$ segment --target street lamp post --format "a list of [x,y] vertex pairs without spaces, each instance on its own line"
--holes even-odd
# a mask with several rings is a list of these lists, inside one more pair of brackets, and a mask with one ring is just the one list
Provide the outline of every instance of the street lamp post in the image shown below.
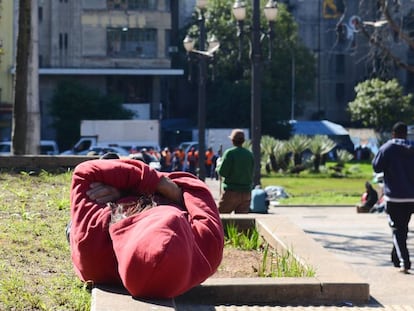
[[296,81],[295,74],[296,69],[295,62],[295,57],[294,52],[295,51],[291,50],[291,120],[294,120],[295,116],[295,79]]
[[[252,15],[251,40],[251,54],[250,56],[251,64],[251,132],[252,150],[254,157],[254,170],[253,181],[254,185],[260,185],[261,167],[261,150],[260,146],[261,134],[261,96],[262,68],[263,62],[262,58],[261,41],[262,32],[269,37],[269,59],[271,56],[271,41],[273,38],[273,25],[277,15],[277,5],[276,1],[269,0],[264,9],[265,16],[269,23],[269,30],[265,33],[260,26],[260,0],[253,0]],[[244,20],[246,16],[246,7],[243,1],[236,0],[233,6],[233,13],[238,23],[239,46],[241,47],[241,38],[244,32],[243,27]]]
[[198,25],[199,29],[198,50],[194,50],[194,41],[188,34],[183,42],[184,47],[189,55],[189,61],[196,60],[198,61],[198,143],[199,147],[198,152],[198,162],[199,170],[198,175],[199,179],[204,181],[206,176],[205,161],[205,154],[206,150],[205,141],[205,130],[206,124],[205,120],[206,116],[206,91],[207,69],[207,61],[213,57],[219,46],[217,39],[213,35],[208,42],[208,50],[206,50],[206,40],[205,17],[205,12],[207,5],[207,0],[196,0],[196,6],[199,10]]

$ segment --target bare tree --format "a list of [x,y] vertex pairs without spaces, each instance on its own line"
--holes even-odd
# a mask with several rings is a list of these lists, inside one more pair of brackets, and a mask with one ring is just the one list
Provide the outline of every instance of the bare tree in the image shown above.
[[12,154],[19,155],[25,154],[25,146],[27,123],[27,105],[26,107],[28,84],[28,66],[29,56],[31,24],[31,0],[19,0],[18,36],[17,43],[16,69],[14,102],[12,132]]
[[[372,70],[376,72],[378,77],[382,77],[389,78],[388,74],[392,67],[397,67],[414,73],[414,65],[408,63],[407,58],[403,56],[401,47],[404,46],[405,52],[407,48],[414,50],[414,38],[412,35],[414,28],[414,8],[410,8],[407,2],[403,8],[400,0],[359,0],[361,19],[356,19],[355,27],[366,39],[370,46],[370,50],[366,58],[372,62]],[[342,0],[346,3],[350,0]]]

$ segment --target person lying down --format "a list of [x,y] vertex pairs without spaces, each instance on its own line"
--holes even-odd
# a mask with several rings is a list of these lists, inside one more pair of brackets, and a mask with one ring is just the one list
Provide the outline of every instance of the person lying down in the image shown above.
[[75,168],[72,179],[70,198],[71,209],[70,240],[71,257],[76,274],[83,281],[98,284],[123,285],[132,296],[147,298],[173,298],[198,285],[215,273],[222,259],[224,241],[222,225],[216,204],[207,186],[193,175],[183,172],[166,173],[157,171],[140,161],[128,159],[99,159],[82,162]]

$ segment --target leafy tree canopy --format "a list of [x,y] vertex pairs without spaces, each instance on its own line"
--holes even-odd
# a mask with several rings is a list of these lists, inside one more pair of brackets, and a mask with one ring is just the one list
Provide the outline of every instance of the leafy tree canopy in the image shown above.
[[378,79],[371,79],[360,83],[355,87],[356,99],[348,104],[348,111],[350,112],[352,121],[360,121],[363,125],[372,127],[381,132],[385,130],[390,130],[393,124],[397,121],[411,122],[414,116],[414,108],[412,105],[413,94],[403,95],[403,90],[396,79],[385,81]]
[[70,148],[80,137],[80,124],[81,120],[131,119],[133,115],[131,111],[122,107],[122,100],[116,96],[106,95],[102,95],[98,90],[89,88],[76,81],[61,81],[55,90],[54,95],[50,103],[50,113],[54,118],[53,125],[57,133],[57,140],[61,148],[66,149]]
[[[248,4],[247,15],[241,47],[241,58],[239,62],[239,39],[237,35],[237,23],[232,13],[233,0],[209,0],[208,10],[206,14],[206,28],[210,37],[213,33],[220,42],[220,48],[214,60],[214,80],[208,85],[207,112],[207,127],[250,127],[251,111],[250,81],[251,77],[250,44],[251,8]],[[295,81],[296,86],[295,95],[296,99],[295,112],[300,116],[304,103],[312,97],[315,66],[315,59],[308,49],[300,42],[297,31],[298,26],[284,5],[279,4],[279,10],[272,42],[272,59],[268,60],[269,45],[267,37],[263,39],[261,45],[263,53],[262,100],[262,133],[278,137],[288,137],[288,131],[277,121],[290,119],[292,91],[291,85],[292,79],[291,71],[292,57],[296,58]],[[193,23],[189,28],[189,32],[194,38],[198,37],[195,15]],[[262,11],[261,16],[262,30],[267,31],[268,27],[267,22]],[[261,11],[264,7],[266,1],[262,1]]]

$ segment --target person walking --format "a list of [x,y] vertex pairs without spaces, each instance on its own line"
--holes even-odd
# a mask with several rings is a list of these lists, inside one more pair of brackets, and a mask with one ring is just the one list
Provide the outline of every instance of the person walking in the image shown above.
[[198,156],[198,151],[193,147],[192,146],[190,150],[187,154],[187,167],[188,167],[187,171],[194,175],[197,175]]
[[165,147],[161,153],[161,170],[164,172],[170,172],[172,168],[172,155],[168,147]]
[[229,137],[233,143],[233,147],[229,148],[224,152],[222,157],[217,165],[217,173],[223,178],[222,185],[222,192],[218,203],[219,213],[229,213],[233,212],[238,213],[248,213],[250,206],[253,177],[254,158],[252,152],[241,146],[245,140],[244,132],[240,129],[234,129]]
[[182,149],[176,148],[174,151],[174,153],[172,159],[172,171],[181,171],[183,170],[182,153]]
[[218,174],[216,170],[217,166],[217,162],[218,162],[222,155],[222,145],[221,145],[217,153],[215,153],[212,160],[211,173],[210,175],[211,179],[216,180],[218,180],[219,179]]
[[414,148],[407,139],[407,125],[402,122],[397,122],[392,129],[392,138],[382,145],[372,162],[373,168],[376,173],[384,173],[384,198],[386,202],[386,210],[389,216],[389,223],[392,229],[393,243],[393,250],[391,254],[391,259],[396,267],[400,267],[400,272],[408,274],[411,267],[411,263],[407,244],[408,226],[411,216],[414,211]]
[[212,176],[212,172],[211,171],[213,163],[213,159],[215,155],[215,154],[212,147],[209,147],[205,153],[205,165],[206,177],[210,177]]

